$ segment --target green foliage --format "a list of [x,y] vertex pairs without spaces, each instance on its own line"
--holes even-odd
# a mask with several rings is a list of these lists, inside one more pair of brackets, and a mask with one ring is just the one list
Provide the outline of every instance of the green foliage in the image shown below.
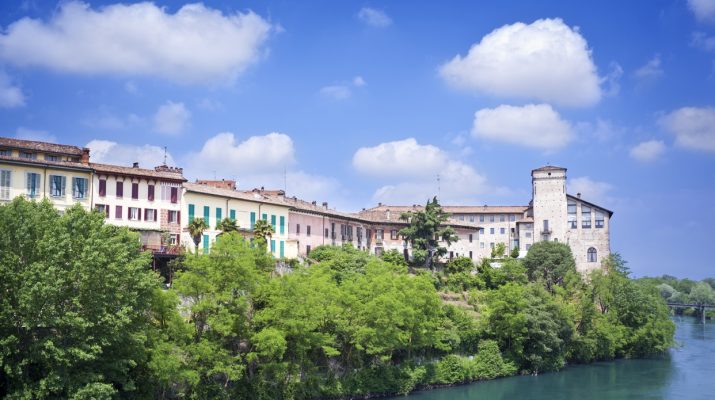
[[511,250],[510,255],[511,258],[515,259],[519,257],[519,250],[518,246],[513,246],[515,247]]
[[206,221],[202,218],[194,218],[189,224],[187,228],[190,235],[197,249],[202,237],[204,231],[208,229],[209,227]]
[[715,304],[715,292],[709,284],[705,282],[698,282],[692,288],[689,294],[688,298],[691,303],[698,305],[710,305]]
[[255,222],[253,229],[253,236],[255,240],[257,247],[266,251],[267,247],[268,241],[272,236],[275,232],[272,226],[267,220],[260,219]]
[[492,248],[491,253],[491,258],[494,259],[499,258],[503,258],[505,254],[506,248],[506,244],[504,243],[498,243]]
[[382,253],[379,257],[384,261],[390,263],[397,266],[404,267],[408,266],[407,260],[406,262],[405,257],[402,253],[395,249],[391,249]]
[[473,270],[475,266],[473,262],[470,258],[466,257],[458,257],[451,260],[446,264],[444,269],[447,273],[451,274],[460,273],[469,273]]
[[218,223],[216,228],[224,233],[233,232],[234,232],[238,231],[239,227],[236,221],[227,217],[223,219]]
[[562,243],[550,241],[538,242],[531,246],[523,262],[526,268],[529,281],[542,283],[548,291],[553,292],[556,285],[563,286],[580,278],[576,272],[575,263],[569,246]]
[[145,379],[140,367],[148,357],[147,308],[152,302],[153,291],[158,287],[158,277],[148,268],[149,256],[140,252],[138,237],[126,229],[105,225],[103,214],[85,211],[78,205],[67,209],[62,216],[46,201],[36,203],[17,198],[0,209],[0,327],[0,397],[15,398],[45,398],[108,399],[119,393],[134,397]]
[[[419,251],[418,255],[413,260],[413,265],[431,267],[442,257],[447,253],[447,248],[440,245],[440,241],[448,246],[458,240],[453,228],[444,224],[449,218],[449,214],[443,211],[436,197],[427,201],[424,211],[412,212],[403,213],[400,218],[404,221],[408,221],[410,225],[400,230],[399,234],[412,244],[413,253]],[[424,265],[417,262],[424,260]]]

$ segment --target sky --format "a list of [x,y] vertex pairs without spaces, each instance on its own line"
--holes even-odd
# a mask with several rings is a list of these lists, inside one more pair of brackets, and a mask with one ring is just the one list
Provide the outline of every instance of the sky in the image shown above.
[[568,167],[569,192],[616,212],[611,222],[611,247],[625,258],[636,276],[668,274],[698,279],[715,275],[710,249],[715,216],[715,0],[565,1],[369,1],[207,1],[201,4],[178,1],[139,2],[3,0],[0,11],[0,135],[90,147],[93,161],[152,167],[164,162],[182,167],[187,179],[235,179],[242,190],[260,186],[287,189],[287,193],[349,211],[378,204],[420,204],[437,194],[443,204],[526,205],[530,199],[530,170],[547,164]]

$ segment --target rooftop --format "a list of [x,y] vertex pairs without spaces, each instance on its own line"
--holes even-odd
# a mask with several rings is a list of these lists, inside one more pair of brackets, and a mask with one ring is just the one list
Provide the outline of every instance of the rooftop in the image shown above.
[[90,165],[96,172],[143,177],[148,177],[179,181],[183,181],[187,180],[183,176],[183,172],[181,168],[170,167],[166,166],[159,166],[154,169],[148,169],[136,167],[128,167],[115,165],[96,163],[90,163]]
[[[528,206],[490,206],[486,205],[480,206],[475,205],[455,206],[443,205],[442,207],[445,212],[452,214],[519,214],[525,212],[528,208]],[[418,205],[407,206],[403,205],[389,205],[379,204],[378,206],[363,210],[366,211],[386,211],[397,212],[420,211],[424,209],[424,206]]]
[[57,144],[46,142],[24,140],[4,137],[0,137],[0,147],[6,147],[32,151],[63,154],[75,156],[81,156],[83,152],[83,148],[75,146]]

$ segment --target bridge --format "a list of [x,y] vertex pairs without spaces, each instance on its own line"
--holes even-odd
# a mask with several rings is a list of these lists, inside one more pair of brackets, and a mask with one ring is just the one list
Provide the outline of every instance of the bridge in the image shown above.
[[715,304],[697,304],[677,303],[667,302],[667,306],[674,308],[693,308],[697,309],[700,313],[702,323],[705,323],[705,310],[710,309],[715,309]]

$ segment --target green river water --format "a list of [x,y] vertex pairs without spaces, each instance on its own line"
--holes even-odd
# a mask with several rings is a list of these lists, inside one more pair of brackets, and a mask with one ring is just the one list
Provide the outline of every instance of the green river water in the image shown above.
[[694,318],[678,316],[675,320],[677,346],[661,357],[643,360],[622,360],[570,367],[560,372],[544,374],[537,376],[522,376],[475,383],[456,387],[419,392],[394,399],[423,400],[504,400],[508,399],[551,400],[563,399],[586,400],[647,399],[686,399],[690,400],[715,399],[715,323],[709,322],[704,325]]

